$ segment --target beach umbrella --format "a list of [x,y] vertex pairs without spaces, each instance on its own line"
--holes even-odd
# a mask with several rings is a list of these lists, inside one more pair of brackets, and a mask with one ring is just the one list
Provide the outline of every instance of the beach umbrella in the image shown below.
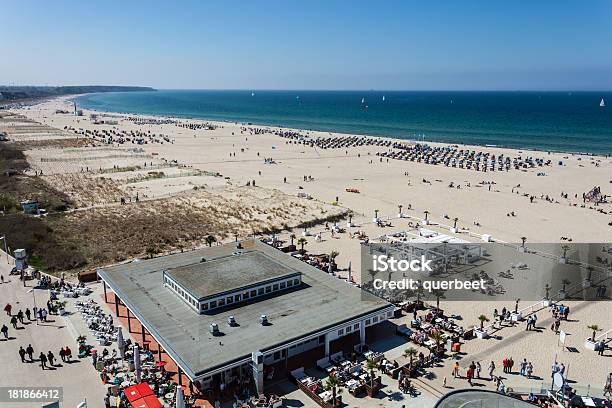
[[124,359],[125,357],[125,343],[122,332],[122,328],[118,326],[117,339],[117,347],[118,347],[121,358]]
[[141,381],[141,366],[140,357],[139,346],[135,345],[133,350],[135,373],[137,380],[138,383],[142,382]]
[[181,386],[177,386],[176,393],[176,403],[175,407],[178,408],[185,408],[184,394]]

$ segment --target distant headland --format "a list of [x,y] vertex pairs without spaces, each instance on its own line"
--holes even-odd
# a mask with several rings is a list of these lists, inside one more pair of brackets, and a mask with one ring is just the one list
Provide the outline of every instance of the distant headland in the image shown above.
[[31,99],[68,95],[89,93],[112,92],[156,91],[156,89],[150,87],[128,86],[115,86],[93,85],[88,85],[84,86],[0,86],[0,102],[13,102]]

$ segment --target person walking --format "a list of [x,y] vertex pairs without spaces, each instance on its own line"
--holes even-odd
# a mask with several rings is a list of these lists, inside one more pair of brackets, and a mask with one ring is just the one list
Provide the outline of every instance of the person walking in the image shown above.
[[479,361],[477,362],[476,363],[476,378],[480,379],[481,377],[481,365]]
[[42,369],[44,370],[46,368],[47,358],[46,356],[42,351],[39,356],[40,364]]
[[21,362],[24,363],[25,361],[25,357],[26,353],[25,349],[21,346],[20,345],[19,351],[19,355],[21,359]]
[[65,362],[66,361],[65,356],[65,352],[64,348],[61,348],[59,352],[59,355],[62,362]]
[[469,386],[473,386],[472,379],[474,374],[474,370],[471,365],[467,370],[466,372],[467,382],[471,385]]
[[453,367],[452,374],[454,378],[457,378],[459,375],[459,363],[457,362],[456,361]]
[[508,363],[508,373],[512,374],[513,372],[514,361],[512,357],[510,357]]
[[17,329],[17,324],[18,320],[16,315],[13,315],[10,320],[10,322],[14,329]]
[[25,314],[29,322],[30,320],[31,322],[31,312],[29,308],[26,308]]
[[54,367],[55,363],[54,365],[55,358],[54,354],[49,350],[47,354],[47,358],[50,366],[53,367]]
[[495,368],[496,368],[495,365],[494,361],[491,361],[490,365],[489,366],[489,375],[491,380],[493,379]]
[[603,339],[599,341],[598,348],[598,354],[599,356],[603,356],[605,351],[606,345]]
[[33,360],[33,356],[34,350],[30,343],[26,349],[26,353],[28,356],[30,362],[34,361]]
[[67,345],[65,348],[66,361],[69,363],[71,362],[72,354],[71,350]]
[[528,362],[526,368],[526,375],[528,379],[531,379],[533,372],[533,367],[532,362]]
[[4,306],[4,310],[8,316],[11,316],[11,312],[12,308],[11,304],[7,303],[5,307]]
[[8,330],[9,330],[7,326],[3,324],[1,328],[0,329],[0,333],[1,331],[3,335],[6,340],[8,340]]
[[24,314],[22,310],[20,309],[18,313],[17,312],[17,317],[19,321],[23,326],[24,322]]

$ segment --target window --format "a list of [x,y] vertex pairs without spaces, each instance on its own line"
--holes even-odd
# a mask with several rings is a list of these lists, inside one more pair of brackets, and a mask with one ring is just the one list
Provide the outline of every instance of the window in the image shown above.
[[212,301],[211,303],[210,301],[210,306],[211,310],[212,308],[216,308],[217,307],[217,303],[216,301]]
[[234,302],[234,300],[233,296],[230,296],[226,298],[227,305],[228,304],[230,304]]
[[201,310],[208,310],[208,303],[202,303],[201,306]]
[[239,294],[237,295],[235,295],[234,300],[235,302],[239,302],[241,299],[241,295]]
[[280,285],[280,289],[285,289],[286,287],[286,282],[281,282]]
[[325,342],[325,335],[321,335],[321,337],[320,335],[318,339],[319,344],[321,344]]
[[349,326],[345,328],[345,333],[348,333],[346,334],[350,333],[351,329],[351,326]]
[[255,297],[257,295],[257,291],[255,290],[251,290],[250,295],[250,297]]
[[378,321],[378,317],[376,316],[374,317],[373,318],[373,323],[377,323]]
[[245,292],[244,294],[243,292],[242,298],[244,299],[248,299],[249,297],[249,292]]
[[263,295],[264,293],[264,288],[259,288],[257,293],[259,294],[257,295]]
[[393,313],[394,312],[391,311],[387,312],[387,317],[392,317]]
[[358,324],[360,323],[355,323],[357,324],[354,324],[353,328],[354,330],[358,330],[360,325]]
[[272,288],[274,291],[278,291],[279,287],[279,286],[278,284],[274,284]]
[[292,281],[288,281],[287,283],[287,287],[291,287],[293,284],[293,282]]
[[280,359],[280,351],[277,351],[274,353],[273,360],[275,360],[275,361]]
[[299,279],[294,279],[293,282],[294,285],[299,285],[299,281],[300,283]]
[[218,306],[220,307],[225,305],[225,300],[223,299],[219,299],[218,302]]
[[270,293],[272,291],[272,287],[270,286],[266,286],[265,291],[266,293]]
[[343,336],[344,334],[344,329],[340,329],[339,331],[338,329],[338,336]]
[[365,322],[365,325],[369,325],[371,322],[370,318],[369,320],[368,318]]

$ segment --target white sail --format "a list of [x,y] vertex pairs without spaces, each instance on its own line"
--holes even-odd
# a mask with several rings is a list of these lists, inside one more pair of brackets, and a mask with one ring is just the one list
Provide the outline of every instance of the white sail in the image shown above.
[[255,96],[255,93],[253,92],[252,91],[251,96]]
[[385,97],[383,94],[382,101],[384,102],[385,101]]
[[361,103],[363,104],[365,102],[365,98],[362,98]]
[[605,107],[605,102],[603,98],[602,98],[600,102],[600,107]]

